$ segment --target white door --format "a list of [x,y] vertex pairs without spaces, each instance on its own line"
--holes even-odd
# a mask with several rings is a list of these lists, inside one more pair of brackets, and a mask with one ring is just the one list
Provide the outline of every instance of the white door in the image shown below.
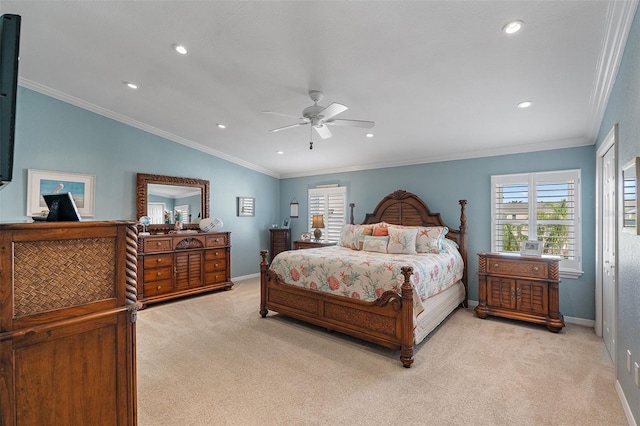
[[164,203],[157,203],[149,202],[147,206],[147,213],[151,220],[151,224],[165,224],[164,218],[164,214],[166,206]]
[[602,158],[602,239],[602,333],[604,342],[611,357],[615,361],[615,341],[616,277],[616,260],[615,256],[616,242],[616,173],[615,146],[611,146]]

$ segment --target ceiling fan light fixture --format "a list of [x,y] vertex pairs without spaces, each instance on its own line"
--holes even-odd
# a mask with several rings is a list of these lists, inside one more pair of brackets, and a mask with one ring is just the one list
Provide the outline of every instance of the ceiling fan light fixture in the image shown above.
[[507,34],[513,34],[521,30],[523,25],[523,21],[519,20],[515,20],[506,24],[502,29],[503,32]]

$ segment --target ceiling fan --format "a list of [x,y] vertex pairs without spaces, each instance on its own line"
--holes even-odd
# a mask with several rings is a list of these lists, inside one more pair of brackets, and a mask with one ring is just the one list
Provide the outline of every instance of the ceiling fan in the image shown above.
[[[309,96],[315,104],[306,108],[302,112],[302,117],[296,117],[291,115],[270,111],[262,111],[265,113],[288,117],[297,118],[303,122],[301,122],[269,130],[272,132],[276,132],[296,127],[308,125],[318,133],[322,139],[330,138],[332,134],[327,125],[349,126],[354,127],[371,128],[376,124],[372,121],[341,119],[335,119],[334,117],[348,109],[346,106],[335,102],[326,107],[317,104],[324,96],[323,92],[316,90],[309,90]],[[313,141],[311,140],[309,149],[313,149]]]

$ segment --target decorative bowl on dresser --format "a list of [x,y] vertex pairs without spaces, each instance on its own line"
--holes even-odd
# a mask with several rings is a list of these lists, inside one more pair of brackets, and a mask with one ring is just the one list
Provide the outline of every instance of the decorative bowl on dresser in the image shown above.
[[138,248],[138,280],[139,284],[138,297],[140,301],[146,304],[221,289],[229,290],[234,285],[230,278],[230,265],[231,237],[230,232],[208,233],[179,233],[163,234],[139,237]]
[[519,320],[545,325],[551,332],[558,332],[565,326],[563,316],[559,310],[559,257],[553,256],[530,257],[517,254],[478,253],[478,267],[479,303],[475,310],[476,314],[483,319],[490,315]]

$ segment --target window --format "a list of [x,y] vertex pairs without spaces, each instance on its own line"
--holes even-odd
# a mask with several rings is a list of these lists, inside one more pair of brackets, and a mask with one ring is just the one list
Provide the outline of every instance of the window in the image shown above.
[[[175,207],[175,209],[176,217],[178,217],[183,224],[189,224],[190,222],[190,214],[189,205],[179,205]],[[178,219],[176,218],[176,222]]]
[[492,250],[498,252],[520,252],[520,242],[527,240],[543,241],[543,254],[561,256],[560,267],[562,275],[576,277],[582,274],[581,263],[580,170],[562,171],[492,176]]
[[342,227],[346,222],[346,212],[347,208],[346,197],[346,187],[330,186],[332,187],[321,187],[309,189],[308,194],[309,211],[308,220],[308,229],[313,232],[312,223],[312,215],[321,213],[324,217],[325,228],[322,229],[323,233],[322,240],[327,239],[332,242],[338,242],[340,237]]

